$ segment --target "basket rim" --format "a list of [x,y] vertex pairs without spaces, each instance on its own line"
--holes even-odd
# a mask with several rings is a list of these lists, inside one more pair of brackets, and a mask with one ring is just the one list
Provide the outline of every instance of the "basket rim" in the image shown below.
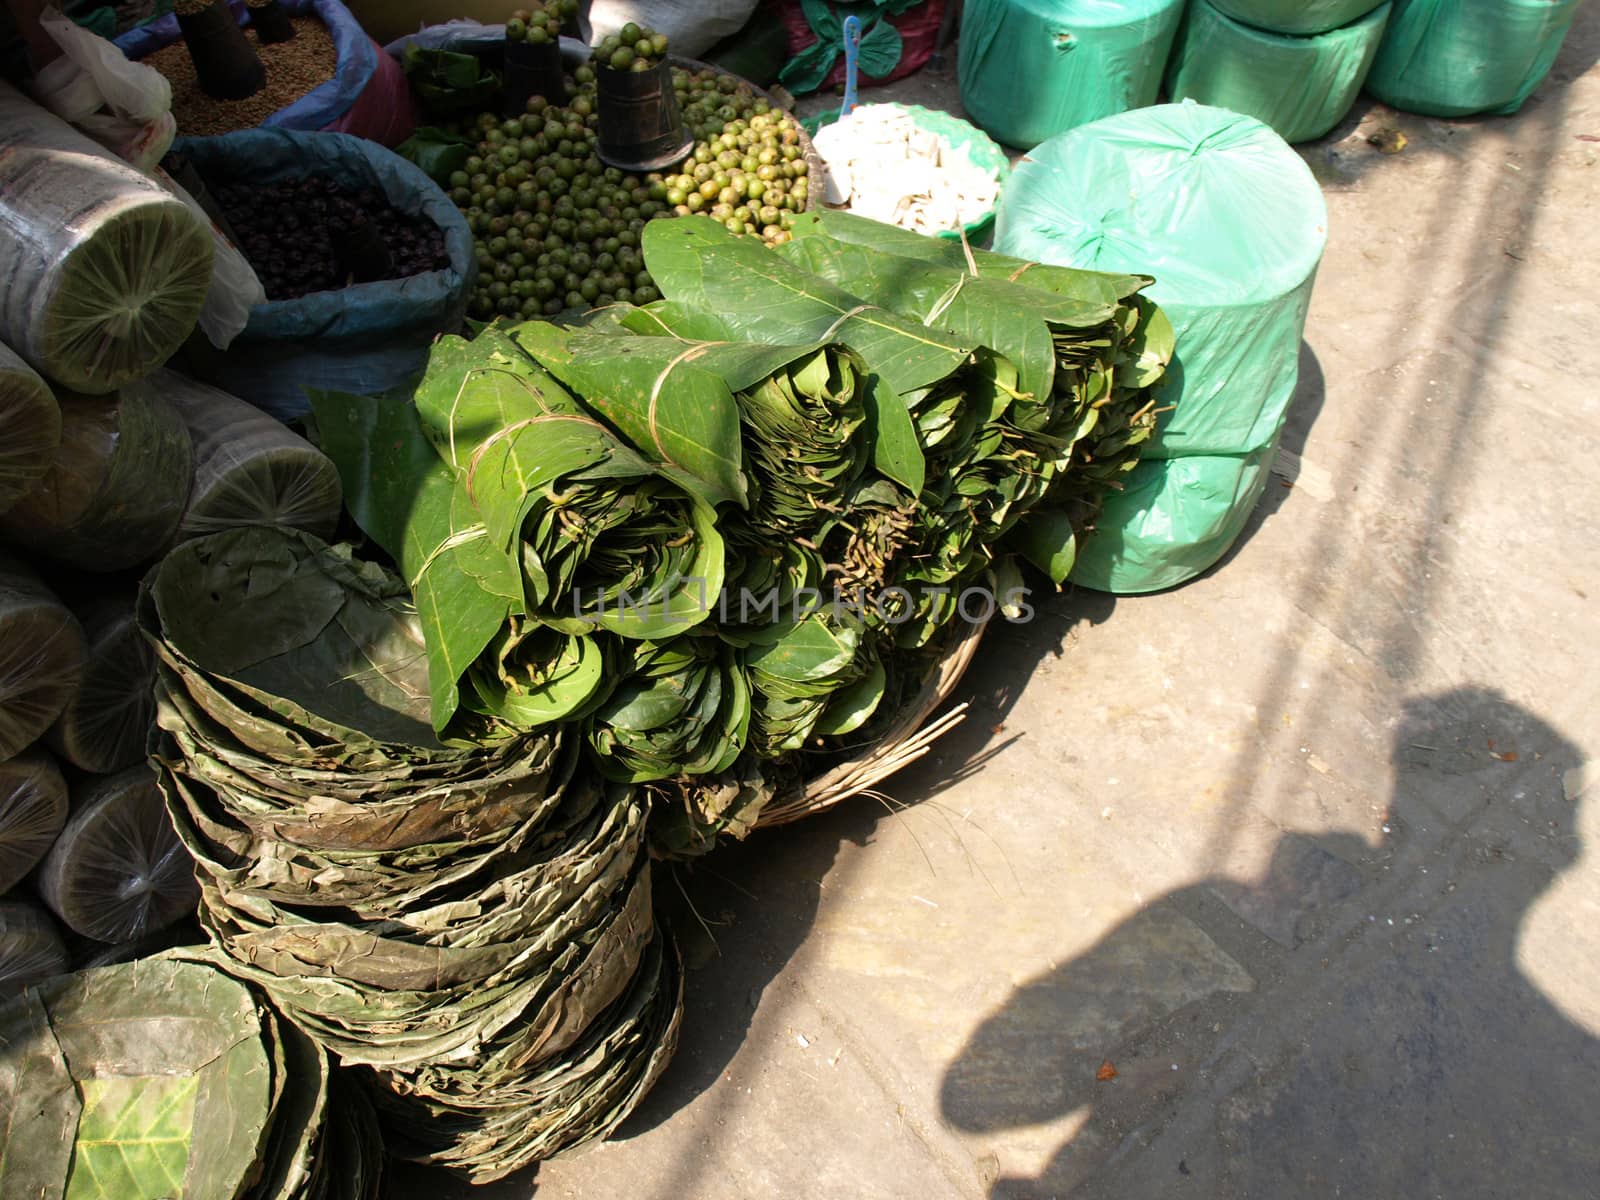
[[991,617],[979,622],[961,621],[961,632],[939,658],[914,700],[905,707],[893,726],[880,739],[851,758],[806,781],[800,788],[768,802],[753,825],[757,830],[788,824],[831,808],[866,791],[928,753],[934,742],[964,722],[969,705],[962,703],[931,722],[927,719],[953,695],[974,659]]

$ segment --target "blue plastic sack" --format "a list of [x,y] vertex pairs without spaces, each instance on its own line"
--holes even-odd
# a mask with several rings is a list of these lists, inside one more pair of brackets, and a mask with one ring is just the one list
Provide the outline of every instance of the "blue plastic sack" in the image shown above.
[[180,139],[173,148],[191,161],[203,179],[245,178],[265,184],[311,176],[330,178],[348,188],[378,190],[395,210],[427,219],[444,231],[450,267],[401,279],[362,284],[259,305],[226,354],[206,355],[203,347],[191,346],[191,368],[208,382],[245,399],[282,420],[296,419],[309,411],[308,388],[373,395],[406,385],[424,368],[430,343],[440,334],[457,330],[464,320],[477,270],[474,240],[462,213],[423,171],[389,150],[352,135],[255,129],[209,138]]
[[[265,119],[262,127],[309,131],[322,130],[338,121],[352,110],[379,68],[381,50],[340,0],[279,0],[290,16],[316,15],[327,27],[336,51],[337,65],[334,77]],[[176,14],[170,14],[125,34],[114,41],[129,59],[138,60],[180,39],[181,35]],[[247,19],[246,0],[227,0],[242,25]]]

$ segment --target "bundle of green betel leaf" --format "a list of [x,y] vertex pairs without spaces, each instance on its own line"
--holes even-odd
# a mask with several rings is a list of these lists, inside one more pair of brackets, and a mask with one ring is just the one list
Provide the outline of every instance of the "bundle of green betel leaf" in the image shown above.
[[609,780],[648,785],[658,852],[683,853],[759,823],[761,806],[839,756],[872,743],[937,662],[951,635],[1004,603],[984,581],[1015,553],[1060,583],[1105,493],[1133,466],[1158,414],[1151,394],[1171,353],[1171,325],[1139,292],[1149,279],[1035,266],[838,214],[799,217],[790,242],[771,250],[702,219],[649,223],[643,252],[665,298],[646,307],[608,306],[574,328],[529,321],[439,341],[414,395],[312,397],[322,447],[339,466],[351,514],[408,579],[425,630],[434,731],[447,737],[463,722],[491,720],[522,728],[581,728],[587,766]]
[[296,1026],[366,1081],[392,1152],[485,1182],[607,1134],[651,1087],[675,1047],[682,1006],[677,951],[653,921],[650,858],[699,855],[719,840],[804,811],[807,782],[920,723],[929,685],[999,606],[1022,606],[1018,556],[1061,582],[1104,494],[1133,466],[1157,419],[1153,393],[1172,347],[1166,318],[1138,295],[1149,279],[1038,267],[844,216],[799,219],[778,251],[703,219],[661,220],[646,226],[642,250],[664,299],[597,310],[578,324],[508,323],[438,340],[415,388],[383,396],[312,395],[316,438],[340,471],[345,506],[370,543],[333,546],[302,530],[239,528],[181,544],[145,579],[137,619],[157,651],[157,773],[176,831],[200,867],[202,922],[224,967],[262,990]]

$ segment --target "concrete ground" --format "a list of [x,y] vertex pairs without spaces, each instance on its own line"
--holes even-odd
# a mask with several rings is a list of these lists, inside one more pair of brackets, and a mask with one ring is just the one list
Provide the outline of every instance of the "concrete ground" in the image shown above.
[[[963,690],[972,714],[928,760],[891,781],[892,804],[862,798],[827,816],[753,838],[677,875],[716,940],[695,937],[682,1051],[657,1091],[609,1144],[472,1195],[485,1199],[728,1200],[756,1197],[1011,1198],[1336,1197],[1480,1200],[1600,1197],[1600,764],[1600,652],[1593,597],[1600,593],[1600,386],[1600,5],[1585,7],[1550,80],[1517,117],[1450,122],[1396,114],[1366,101],[1333,137],[1302,149],[1328,190],[1332,230],[1303,348],[1302,379],[1277,479],[1237,551],[1206,577],[1164,595],[1119,599],[1083,592],[1048,599],[1033,625],[994,627]],[[951,103],[953,69],[912,79],[898,94]],[[417,1173],[418,1194],[448,1200],[469,1190]]]

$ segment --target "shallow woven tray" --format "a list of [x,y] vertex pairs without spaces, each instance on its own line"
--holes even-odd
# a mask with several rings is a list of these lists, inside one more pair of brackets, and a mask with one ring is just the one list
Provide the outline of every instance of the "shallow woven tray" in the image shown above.
[[765,828],[787,824],[826,810],[847,799],[874,789],[879,783],[928,753],[934,743],[964,721],[969,705],[962,702],[928,723],[928,718],[951,697],[975,656],[988,623],[963,623],[952,644],[944,652],[919,693],[903,710],[893,725],[874,745],[807,782],[804,787],[773,799],[763,808],[755,828]]

